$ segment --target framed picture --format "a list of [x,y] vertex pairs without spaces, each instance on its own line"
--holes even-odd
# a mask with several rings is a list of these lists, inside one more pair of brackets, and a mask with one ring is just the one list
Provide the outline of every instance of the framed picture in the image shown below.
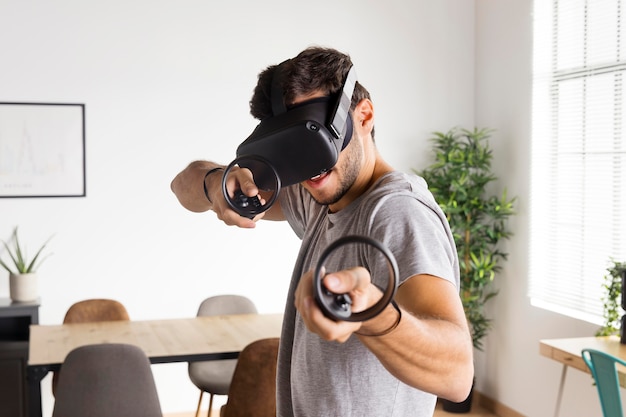
[[16,103],[0,102],[0,198],[33,197],[82,197],[86,195],[85,164],[85,104],[49,103]]

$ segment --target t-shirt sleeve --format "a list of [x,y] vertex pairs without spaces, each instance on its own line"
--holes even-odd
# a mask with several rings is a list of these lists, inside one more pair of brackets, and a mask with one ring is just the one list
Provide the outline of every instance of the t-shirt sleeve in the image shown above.
[[[403,282],[414,275],[427,274],[439,277],[447,280],[459,287],[458,271],[458,259],[453,239],[446,220],[442,213],[411,195],[401,194],[390,198],[378,206],[371,219],[371,232],[372,237],[384,243],[394,255],[397,261],[399,269],[399,283]],[[385,274],[383,270],[376,273]]]

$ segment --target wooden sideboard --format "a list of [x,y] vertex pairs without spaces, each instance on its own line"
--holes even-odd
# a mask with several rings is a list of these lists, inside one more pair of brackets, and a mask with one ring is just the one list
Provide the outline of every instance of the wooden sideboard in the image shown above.
[[24,303],[16,303],[7,298],[0,298],[0,387],[0,417],[26,417],[28,413],[28,403],[27,366],[29,350],[29,325],[39,323],[39,301]]

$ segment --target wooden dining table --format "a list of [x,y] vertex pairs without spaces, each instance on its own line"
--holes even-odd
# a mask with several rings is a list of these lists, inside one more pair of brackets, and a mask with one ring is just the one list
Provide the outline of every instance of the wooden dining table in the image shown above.
[[85,345],[107,343],[125,343],[138,346],[145,352],[152,364],[231,359],[237,358],[242,349],[250,343],[260,339],[280,336],[282,324],[282,314],[239,314],[229,315],[142,321],[121,321],[82,323],[55,325],[31,325],[30,330],[27,375],[29,393],[28,414],[33,417],[42,417],[41,380],[51,371],[59,370],[68,353],[75,348]]

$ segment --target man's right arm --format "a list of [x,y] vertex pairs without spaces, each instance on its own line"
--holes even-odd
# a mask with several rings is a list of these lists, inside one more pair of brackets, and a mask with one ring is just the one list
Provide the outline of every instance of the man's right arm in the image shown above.
[[203,212],[211,209],[213,205],[204,192],[205,186],[204,181],[212,183],[207,185],[207,192],[209,192],[209,186],[214,184],[211,181],[213,176],[221,180],[223,172],[217,171],[205,178],[207,172],[214,168],[220,167],[220,165],[206,161],[195,161],[190,164],[173,179],[171,183],[171,189],[183,207],[193,212]]
[[[191,163],[172,180],[171,185],[172,190],[183,207],[194,212],[204,212],[211,209],[216,213],[219,219],[230,225],[234,225],[245,228],[255,228],[255,221],[264,218],[270,220],[285,220],[278,201],[267,211],[251,220],[241,216],[230,208],[223,195],[221,186],[224,170],[213,170],[217,168],[225,168],[224,166],[208,161],[195,161]],[[243,169],[233,168],[229,174],[229,189],[240,188],[248,195],[252,196],[259,192],[254,183],[250,171]]]

